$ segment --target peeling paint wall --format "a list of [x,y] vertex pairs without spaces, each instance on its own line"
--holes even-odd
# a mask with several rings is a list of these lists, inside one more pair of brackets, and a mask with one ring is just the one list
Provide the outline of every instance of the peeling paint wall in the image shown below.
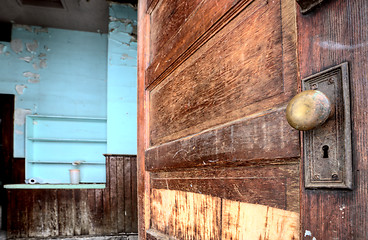
[[137,116],[137,41],[137,11],[130,4],[119,4],[111,3],[109,11],[110,20],[109,24],[108,47],[108,101],[107,112],[108,110],[107,127],[107,149],[109,154],[136,154],[136,149],[137,141],[136,136],[137,124],[136,120]]
[[107,84],[106,80],[107,66],[107,35],[103,34],[57,29],[20,25],[13,25],[11,43],[0,42],[0,93],[15,94],[14,157],[24,157],[24,117],[29,114],[68,116],[107,117]]

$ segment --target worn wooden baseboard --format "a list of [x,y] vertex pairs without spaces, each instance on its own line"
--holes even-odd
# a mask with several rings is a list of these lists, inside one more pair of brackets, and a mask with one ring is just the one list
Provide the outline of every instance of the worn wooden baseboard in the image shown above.
[[118,234],[137,233],[137,194],[136,185],[137,181],[136,168],[136,156],[120,156],[108,155],[106,161],[106,187],[103,189],[7,189],[8,202],[7,225],[7,234],[9,239],[55,238],[68,239],[78,239],[79,236],[123,236]]
[[[87,240],[136,240],[138,239],[138,235],[136,234],[127,234],[125,235],[107,236],[87,236],[69,237],[63,237],[53,238],[51,239],[58,240],[76,240],[80,239]],[[21,240],[26,240],[24,239],[31,240],[38,240],[41,238],[14,238],[12,239]],[[2,240],[1,237],[0,240]]]

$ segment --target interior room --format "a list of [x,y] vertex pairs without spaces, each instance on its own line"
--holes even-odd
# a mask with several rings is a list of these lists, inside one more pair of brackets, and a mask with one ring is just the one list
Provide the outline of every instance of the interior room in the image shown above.
[[137,82],[137,1],[73,0],[5,0],[0,9],[0,67],[1,151],[0,155],[1,183],[1,232],[9,238],[66,237],[91,236],[119,236],[123,239],[136,236],[137,230],[136,176]]

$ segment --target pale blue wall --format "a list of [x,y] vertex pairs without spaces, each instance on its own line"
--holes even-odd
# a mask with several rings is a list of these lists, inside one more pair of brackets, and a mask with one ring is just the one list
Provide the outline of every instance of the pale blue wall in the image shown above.
[[129,5],[110,4],[110,17],[108,43],[108,75],[107,128],[107,151],[111,154],[136,154],[137,139],[136,138],[137,124],[136,120],[137,116],[137,46],[136,38],[137,16],[137,11]]
[[[107,35],[95,33],[55,29],[43,29],[38,27],[22,26],[14,26],[12,33],[13,49],[10,43],[0,42],[0,93],[15,94],[15,103],[14,157],[24,157],[24,114],[30,114],[68,116],[107,117]],[[21,58],[30,58],[29,63]],[[17,45],[17,41],[22,43]],[[32,46],[32,42],[37,44]],[[34,76],[31,74],[40,74]]]

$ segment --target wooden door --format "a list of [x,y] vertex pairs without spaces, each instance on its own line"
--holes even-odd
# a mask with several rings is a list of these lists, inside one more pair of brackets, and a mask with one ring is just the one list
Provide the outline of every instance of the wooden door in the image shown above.
[[323,189],[315,190],[302,188],[301,209],[301,236],[305,239],[325,239],[329,240],[368,239],[368,146],[367,142],[368,130],[368,29],[368,0],[347,1],[343,0],[323,1],[318,8],[313,9],[310,13],[303,15],[298,12],[297,20],[298,24],[298,48],[300,77],[304,78],[347,61],[349,68],[352,132],[353,186],[352,190],[327,190]]
[[139,235],[143,239],[299,239],[299,178],[300,146],[299,133],[287,124],[284,113],[287,102],[297,93],[298,84],[296,55],[296,4],[293,0],[143,0],[139,4],[139,23],[138,84],[139,90],[138,169]]

